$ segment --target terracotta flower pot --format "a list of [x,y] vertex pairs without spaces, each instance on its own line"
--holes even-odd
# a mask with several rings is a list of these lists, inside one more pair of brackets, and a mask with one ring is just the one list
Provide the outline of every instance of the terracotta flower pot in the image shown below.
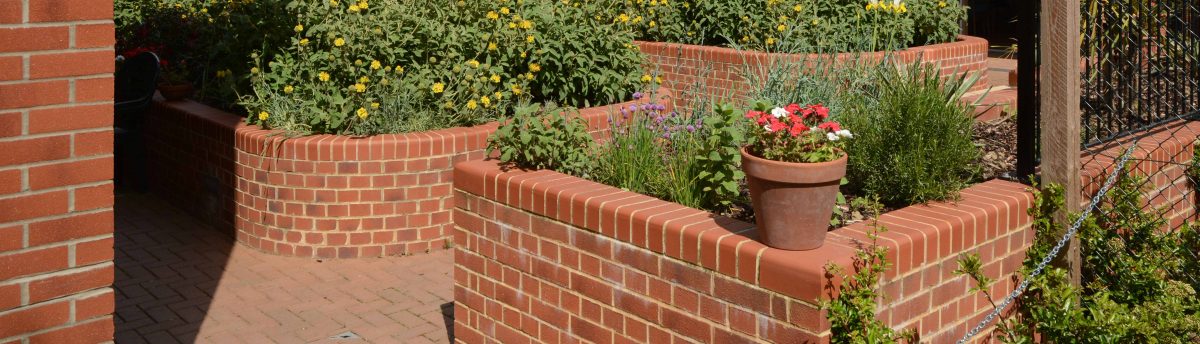
[[169,101],[177,101],[189,97],[193,91],[193,88],[191,84],[183,83],[185,84],[176,84],[172,85],[168,84],[159,84],[158,89],[162,96]]
[[841,180],[845,174],[848,158],[845,154],[838,160],[821,163],[792,163],[768,160],[752,155],[744,147],[741,151],[743,168],[746,174],[759,236],[764,244],[773,248],[788,250],[809,250],[818,248],[822,245],[829,226]]

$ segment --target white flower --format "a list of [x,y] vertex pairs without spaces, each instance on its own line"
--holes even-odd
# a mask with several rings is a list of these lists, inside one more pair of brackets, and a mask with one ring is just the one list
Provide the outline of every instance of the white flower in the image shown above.
[[836,135],[842,137],[849,138],[853,138],[853,135],[849,130],[843,129],[836,132]]
[[771,110],[771,114],[776,118],[783,118],[787,116],[789,114],[788,111],[782,108],[777,107]]
[[901,1],[902,0],[893,0],[892,2],[892,6],[898,7],[900,5]]
[[826,136],[829,141],[838,141],[840,137],[837,135],[833,133],[827,133]]
[[768,133],[773,132],[770,125],[764,125],[763,127]]

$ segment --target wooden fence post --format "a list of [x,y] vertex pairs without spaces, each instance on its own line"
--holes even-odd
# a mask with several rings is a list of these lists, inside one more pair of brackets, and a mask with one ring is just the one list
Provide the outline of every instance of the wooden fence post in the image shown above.
[[[1040,43],[1041,65],[1040,69],[1041,153],[1041,177],[1043,183],[1057,183],[1064,187],[1066,206],[1063,212],[1056,214],[1057,223],[1068,225],[1067,212],[1079,212],[1081,198],[1080,183],[1081,122],[1080,93],[1080,0],[1042,0],[1040,22],[1041,28]],[[1080,282],[1080,257],[1079,242],[1076,236],[1054,261],[1054,265],[1068,270],[1072,284],[1078,286]],[[1065,233],[1065,226],[1059,233]]]

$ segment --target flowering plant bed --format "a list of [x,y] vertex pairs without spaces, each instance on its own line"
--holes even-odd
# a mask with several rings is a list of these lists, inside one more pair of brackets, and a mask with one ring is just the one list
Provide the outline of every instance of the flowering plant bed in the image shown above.
[[[145,126],[150,152],[151,188],[191,213],[213,221],[213,225],[236,236],[239,242],[266,252],[280,255],[320,258],[378,257],[411,254],[450,246],[452,165],[457,162],[485,159],[486,137],[497,128],[497,123],[414,133],[358,137],[323,135],[289,138],[279,132],[241,123],[240,117],[193,101],[157,102]],[[582,123],[585,134],[606,136],[609,114],[643,102],[626,102],[607,107],[586,108],[575,115]]]
[[832,161],[844,155],[840,148],[844,139],[848,139],[854,137],[850,131],[842,128],[838,122],[826,120],[830,117],[830,109],[820,104],[812,104],[805,106],[793,103],[783,107],[771,107],[764,103],[759,103],[755,109],[747,112],[745,117],[754,123],[751,142],[747,150],[751,153],[765,159],[786,162],[799,162],[814,163]]

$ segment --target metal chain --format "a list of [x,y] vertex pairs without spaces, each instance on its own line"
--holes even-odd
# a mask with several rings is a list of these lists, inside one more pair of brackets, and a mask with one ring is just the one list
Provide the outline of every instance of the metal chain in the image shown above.
[[1031,273],[1005,299],[1002,303],[998,306],[977,325],[965,334],[956,344],[964,344],[987,326],[1027,288],[1031,279],[1041,274],[1045,268],[1077,231],[1081,225],[1107,193],[1119,174],[1123,173],[1123,168],[1131,155],[1134,147],[1130,146],[1125,152],[1117,164],[1117,168],[1109,175],[1104,185],[1094,197],[1080,217],[1075,221],[1064,235]]

